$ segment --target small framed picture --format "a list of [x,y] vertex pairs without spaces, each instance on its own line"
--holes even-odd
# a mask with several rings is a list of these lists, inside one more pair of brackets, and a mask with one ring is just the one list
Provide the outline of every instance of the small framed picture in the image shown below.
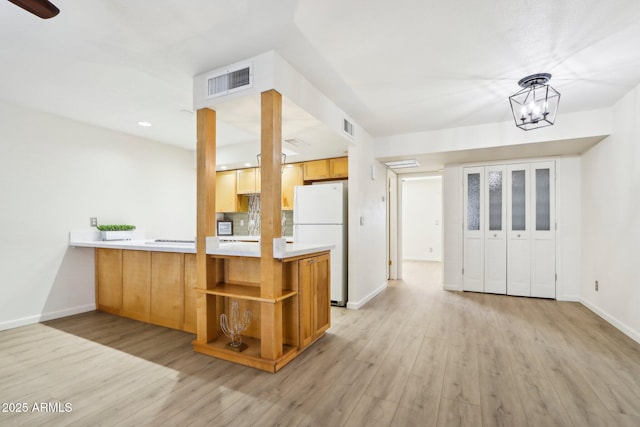
[[233,222],[224,220],[225,221],[217,221],[217,235],[222,236],[228,236],[233,235]]

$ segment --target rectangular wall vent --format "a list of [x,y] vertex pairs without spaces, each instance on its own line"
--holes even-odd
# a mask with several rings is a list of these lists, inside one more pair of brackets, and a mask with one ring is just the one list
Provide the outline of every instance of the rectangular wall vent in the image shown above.
[[354,124],[347,119],[343,117],[343,132],[349,136],[353,138],[355,135],[355,131]]
[[253,76],[251,65],[243,64],[242,66],[236,67],[233,69],[228,69],[221,73],[216,74],[207,78],[207,97],[209,98],[224,95],[252,87]]

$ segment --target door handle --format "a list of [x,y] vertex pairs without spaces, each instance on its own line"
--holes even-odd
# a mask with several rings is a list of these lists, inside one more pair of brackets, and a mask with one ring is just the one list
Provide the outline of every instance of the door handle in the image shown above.
[[520,238],[521,236],[522,235],[518,234],[517,237]]
[[493,235],[494,238],[498,236],[497,235],[495,232]]

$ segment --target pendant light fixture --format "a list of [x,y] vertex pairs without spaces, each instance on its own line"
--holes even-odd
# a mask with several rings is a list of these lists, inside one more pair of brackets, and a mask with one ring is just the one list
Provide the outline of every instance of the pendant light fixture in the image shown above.
[[528,76],[521,79],[517,84],[523,89],[509,97],[512,113],[516,126],[524,130],[529,130],[553,125],[555,120],[560,98],[560,93],[552,87],[547,84],[551,78],[551,74],[547,73],[541,73]]

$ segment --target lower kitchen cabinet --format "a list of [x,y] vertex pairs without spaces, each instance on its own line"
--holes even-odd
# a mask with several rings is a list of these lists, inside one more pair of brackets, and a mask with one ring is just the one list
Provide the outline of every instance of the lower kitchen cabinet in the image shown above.
[[196,300],[197,296],[194,290],[197,283],[196,254],[184,254],[184,315],[183,330],[192,333],[197,333],[197,307]]
[[122,296],[123,304],[122,315],[127,317],[145,322],[150,322],[150,301],[151,279],[151,252],[147,251],[122,251]]
[[180,253],[160,252],[152,252],[151,257],[151,306],[150,319],[151,323],[158,325],[176,329],[182,329],[184,312],[184,254]]
[[327,254],[303,259],[298,261],[298,277],[300,312],[300,346],[304,348],[325,332],[330,327],[330,256]]
[[193,290],[196,282],[196,269],[195,254],[96,248],[96,305],[98,310],[161,326],[187,331],[192,333],[196,333],[196,298]]
[[122,313],[123,297],[122,281],[123,275],[122,250],[118,249],[96,249],[96,305],[98,310],[118,315]]

